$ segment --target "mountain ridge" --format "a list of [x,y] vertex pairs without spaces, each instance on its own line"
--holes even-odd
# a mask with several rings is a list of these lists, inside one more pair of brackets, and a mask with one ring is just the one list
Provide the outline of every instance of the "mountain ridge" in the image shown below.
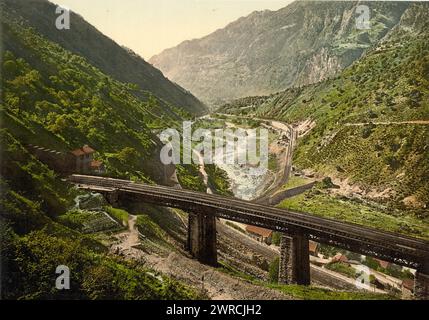
[[121,46],[113,40],[100,32],[80,15],[70,11],[71,26],[70,30],[57,30],[55,26],[56,17],[55,12],[56,5],[46,0],[31,0],[31,7],[26,0],[3,0],[10,12],[14,11],[28,21],[31,26],[50,40],[60,45],[67,50],[84,57],[92,64],[121,82],[134,83],[144,90],[151,92],[168,103],[182,108],[194,114],[202,114],[207,111],[206,106],[188,91],[168,79],[157,69],[131,50]]
[[[191,91],[206,103],[216,105],[232,99],[252,95],[262,95],[274,93],[292,86],[313,83],[333,76],[361,56],[363,52],[375,44],[396,24],[408,5],[407,3],[341,2],[296,1],[277,11],[268,11],[256,12],[232,22],[225,27],[199,39],[184,42],[151,58],[149,62],[160,69],[171,79]],[[373,28],[368,31],[355,29],[355,11],[358,4],[366,4],[371,7]]]

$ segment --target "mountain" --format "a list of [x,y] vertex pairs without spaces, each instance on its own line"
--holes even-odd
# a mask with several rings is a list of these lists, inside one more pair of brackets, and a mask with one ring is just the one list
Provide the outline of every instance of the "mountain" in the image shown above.
[[[55,4],[42,0],[31,1],[31,6],[24,0],[13,1],[5,0],[0,3],[2,10],[2,45],[3,55],[2,76],[3,106],[2,110],[3,120],[2,127],[7,129],[22,145],[31,144],[62,151],[72,150],[87,144],[99,151],[101,160],[105,162],[110,174],[120,176],[126,174],[140,179],[164,182],[164,170],[159,158],[159,150],[162,145],[156,135],[159,130],[178,126],[180,121],[205,111],[205,106],[193,96],[163,77],[161,73],[143,60],[120,47],[102,34],[76,14],[71,13],[71,30],[57,30],[55,26]],[[129,161],[117,160],[126,153]]]
[[56,29],[55,21],[58,16],[55,12],[56,5],[45,0],[31,0],[31,6],[28,0],[4,0],[8,11],[12,14],[20,16],[25,20],[38,32],[49,40],[58,44],[65,49],[83,57],[92,65],[119,81],[136,84],[141,90],[148,91],[172,105],[183,108],[189,112],[200,115],[206,111],[206,106],[191,94],[176,84],[166,79],[162,73],[130,50],[122,47],[100,32],[76,13],[71,12],[70,19],[71,29],[60,31]]
[[347,68],[336,77],[316,84],[293,88],[268,96],[243,98],[223,106],[219,112],[265,117],[302,125],[307,123],[306,132],[299,140],[294,157],[295,166],[302,169],[311,169],[326,176],[339,177],[359,186],[365,194],[376,195],[380,201],[395,208],[402,209],[427,221],[429,202],[429,58],[429,3],[414,3],[406,10],[399,22],[376,47],[370,50],[360,59]]
[[[165,183],[166,174],[159,158],[161,143],[156,134],[161,130],[178,126],[193,115],[179,106],[188,106],[188,111],[203,112],[203,105],[192,96],[164,78],[161,74],[142,60],[132,56],[96,31],[76,15],[72,15],[72,31],[64,41],[49,25],[55,22],[53,5],[44,1],[0,1],[2,39],[0,127],[1,164],[0,169],[0,299],[190,299],[199,297],[198,293],[169,277],[154,277],[154,271],[140,265],[133,265],[121,257],[109,255],[109,246],[99,237],[101,231],[117,233],[128,220],[128,213],[111,208],[107,203],[99,201],[92,209],[76,207],[76,199],[83,194],[63,181],[61,176],[34,154],[34,145],[44,149],[43,153],[58,162],[64,161],[57,152],[69,152],[87,144],[96,150],[95,159],[103,162],[107,175],[152,183]],[[69,267],[72,274],[70,290],[63,291],[55,289],[56,269],[59,264]],[[204,185],[195,167],[180,167],[178,179],[200,187]],[[138,76],[123,75],[136,83],[121,82],[115,75],[132,66],[135,61],[135,70],[147,70]],[[145,216],[145,231],[160,227]],[[108,69],[110,61],[123,57]],[[165,219],[169,212],[158,212]],[[78,28],[87,28],[87,33]],[[179,105],[173,104],[176,98]]]
[[[151,58],[149,62],[164,72],[168,77],[193,93],[207,103],[218,104],[237,98],[253,95],[266,95],[294,86],[314,83],[326,78],[333,76],[356,60],[368,49],[378,42],[398,22],[408,3],[400,2],[301,1],[297,1],[276,12],[269,11],[255,12],[203,38],[184,42]],[[367,30],[357,30],[356,25],[356,7],[361,4],[365,4],[370,8],[371,28]]]

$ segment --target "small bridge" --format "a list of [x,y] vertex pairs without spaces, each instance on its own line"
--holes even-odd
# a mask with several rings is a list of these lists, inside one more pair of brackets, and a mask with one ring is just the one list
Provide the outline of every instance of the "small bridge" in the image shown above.
[[234,198],[160,186],[139,184],[131,181],[100,177],[79,175],[73,175],[68,178],[69,182],[76,184],[79,188],[104,194],[107,200],[113,205],[117,205],[131,201],[139,201],[156,205],[182,209],[189,213],[188,242],[188,247],[192,255],[204,264],[217,265],[216,230],[216,217],[282,232],[279,281],[283,283],[294,283],[304,285],[310,284],[309,239],[365,255],[371,256],[403,266],[411,267],[417,270],[415,281],[415,295],[421,298],[429,298],[429,242],[393,233],[383,231],[359,225],[337,221],[308,214],[266,206]]

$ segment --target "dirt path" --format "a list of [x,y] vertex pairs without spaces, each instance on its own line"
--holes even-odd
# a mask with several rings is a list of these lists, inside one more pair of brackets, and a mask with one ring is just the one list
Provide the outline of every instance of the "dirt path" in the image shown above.
[[140,243],[139,232],[136,226],[137,216],[129,215],[128,226],[128,230],[115,235],[117,240],[112,246],[110,250],[116,254],[120,254],[132,258],[141,258],[141,250],[136,248]]
[[129,217],[128,224],[129,228],[128,232],[129,232],[122,245],[124,249],[130,249],[134,246],[138,245],[140,243],[139,238],[139,233],[137,228],[136,227],[137,216],[131,215]]
[[112,245],[111,249],[115,254],[119,254],[127,258],[143,262],[149,267],[160,273],[170,276],[206,293],[208,297],[214,300],[284,300],[291,300],[292,298],[278,291],[254,284],[226,274],[214,268],[201,264],[197,261],[175,252],[170,253],[168,256],[144,251],[138,248],[145,245],[144,241],[150,240],[140,240],[139,236],[139,232],[136,227],[137,216],[129,215],[129,226],[128,230],[116,235],[117,241]]
[[412,124],[425,125],[429,125],[429,120],[412,120],[410,121],[400,121],[394,122],[396,121],[386,122],[376,122],[356,123],[346,123],[345,126],[363,126],[372,124],[375,125],[393,125]]

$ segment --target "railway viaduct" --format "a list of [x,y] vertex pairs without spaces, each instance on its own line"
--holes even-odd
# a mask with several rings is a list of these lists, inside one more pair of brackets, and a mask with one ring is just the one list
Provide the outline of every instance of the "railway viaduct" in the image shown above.
[[234,198],[166,187],[140,184],[125,180],[79,175],[73,175],[68,178],[69,182],[76,184],[81,189],[102,193],[112,205],[117,205],[131,201],[139,201],[162,206],[182,209],[189,213],[188,240],[188,248],[192,255],[202,263],[215,266],[217,262],[216,235],[216,218],[223,218],[229,220],[262,227],[282,233],[280,249],[281,249],[279,274],[279,281],[283,283],[293,283],[303,285],[310,285],[309,239],[358,253],[374,257],[400,265],[410,267],[417,270],[415,278],[415,296],[421,299],[429,299],[429,242],[422,240],[349,223],[341,222],[311,215],[258,204]]

